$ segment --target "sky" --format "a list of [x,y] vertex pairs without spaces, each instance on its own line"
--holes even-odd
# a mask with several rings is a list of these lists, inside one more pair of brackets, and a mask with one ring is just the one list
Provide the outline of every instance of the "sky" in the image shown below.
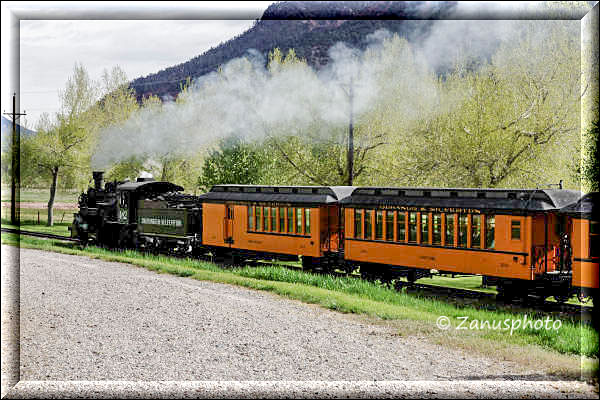
[[[25,125],[33,128],[42,112],[55,113],[59,106],[59,93],[72,73],[75,62],[82,63],[93,79],[99,79],[104,69],[110,70],[117,65],[122,68],[131,80],[186,61],[223,42],[228,40],[250,28],[255,18],[259,18],[271,2],[199,2],[195,3],[159,2],[115,2],[92,3],[73,2],[2,2],[2,112],[12,111],[12,94],[9,71],[14,66],[20,68],[21,112],[26,112]],[[125,18],[127,10],[144,11],[150,10],[150,20],[101,20],[79,19],[60,20],[43,18],[52,17],[57,9],[62,15],[70,10],[75,10],[88,18],[94,11],[112,8],[116,17]],[[11,9],[23,10],[36,16],[36,20],[20,20],[20,63],[9,62],[10,30],[9,14]],[[179,12],[176,18],[183,18],[189,13],[190,19],[160,19],[162,6]],[[253,17],[250,19],[208,19],[200,20],[191,18],[211,18],[215,13],[235,18],[240,15]]]

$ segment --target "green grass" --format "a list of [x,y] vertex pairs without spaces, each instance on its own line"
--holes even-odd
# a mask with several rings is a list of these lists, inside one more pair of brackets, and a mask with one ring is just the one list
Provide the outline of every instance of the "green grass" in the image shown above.
[[[511,335],[507,332],[488,330],[456,331],[440,331],[435,328],[436,319],[442,315],[449,317],[455,328],[460,321],[456,317],[468,317],[469,321],[503,321],[507,319],[523,319],[523,314],[484,310],[478,310],[469,306],[460,307],[438,300],[416,297],[352,277],[341,277],[325,276],[274,266],[252,267],[240,267],[224,270],[213,264],[196,260],[147,255],[133,251],[113,252],[95,247],[89,247],[83,250],[76,245],[22,236],[20,246],[86,256],[137,265],[153,271],[196,279],[236,285],[258,290],[270,291],[281,296],[314,304],[339,312],[360,314],[392,321],[407,321],[407,324],[424,325],[429,333],[457,335],[463,341],[483,340],[505,345],[534,346],[564,354],[598,357],[598,333],[588,326],[564,320],[559,331],[530,329],[518,330]],[[17,244],[15,235],[2,234],[2,244]],[[535,316],[528,314],[529,320]]]
[[449,276],[434,276],[430,278],[424,278],[418,281],[420,283],[455,288],[462,289],[475,290],[487,293],[496,293],[495,287],[482,287],[482,276],[457,276],[453,277]]
[[[47,209],[38,209],[20,208],[18,211],[22,229],[32,230],[39,229],[35,227],[43,226],[47,224]],[[73,220],[73,215],[77,210],[57,210],[55,209],[53,213],[55,226],[57,224],[61,226],[68,226]],[[1,218],[3,227],[6,224],[10,224],[10,207],[3,207]]]
[[[50,196],[49,188],[44,189],[38,188],[22,188],[19,193],[19,202],[42,202],[47,203]],[[77,189],[58,189],[55,196],[55,202],[71,203],[76,204],[81,191]],[[11,190],[9,186],[2,186],[1,191],[1,198],[2,202],[10,202],[11,196]]]

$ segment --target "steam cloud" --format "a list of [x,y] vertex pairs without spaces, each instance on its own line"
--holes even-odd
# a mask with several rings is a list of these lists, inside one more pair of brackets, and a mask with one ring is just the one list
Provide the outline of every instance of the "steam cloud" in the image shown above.
[[358,116],[368,109],[381,87],[378,81],[382,66],[377,59],[370,60],[363,58],[364,54],[339,42],[329,50],[331,61],[326,68],[318,72],[304,64],[286,65],[270,72],[266,67],[266,61],[262,55],[254,50],[249,51],[246,57],[235,59],[223,66],[220,73],[212,73],[195,80],[190,90],[181,96],[180,102],[167,101],[160,107],[142,108],[121,125],[116,125],[102,132],[100,147],[93,157],[94,169],[104,168],[113,163],[133,156],[164,155],[171,153],[193,152],[222,138],[233,135],[249,140],[261,139],[275,127],[279,129],[285,127],[288,134],[297,134],[312,123],[319,121],[329,125],[347,124],[349,112],[349,91],[351,86],[353,93],[353,113]]
[[[433,87],[424,86],[424,74],[452,64],[459,48],[462,53],[476,57],[489,56],[500,42],[514,40],[520,21],[448,21],[436,21],[417,49],[408,47],[398,58],[386,57],[384,42],[393,36],[389,31],[378,31],[366,37],[367,48],[362,52],[339,42],[329,50],[331,61],[324,69],[317,71],[305,65],[297,64],[270,71],[265,67],[266,61],[260,52],[250,50],[245,57],[232,60],[222,67],[221,73],[212,73],[196,79],[189,91],[181,96],[180,102],[166,101],[161,106],[144,108],[135,113],[126,121],[102,132],[100,144],[92,160],[93,169],[105,169],[115,162],[134,156],[153,157],[170,154],[190,154],[213,144],[218,140],[233,135],[249,140],[262,139],[276,131],[284,134],[301,135],[306,127],[347,125],[349,116],[349,87],[353,88],[353,112],[356,118],[375,106],[379,97],[389,89],[389,79],[404,81],[402,96],[398,98],[399,106],[410,107],[428,105],[434,112],[437,95]],[[557,23],[577,23],[572,21],[558,21]],[[541,24],[552,21],[536,21]]]

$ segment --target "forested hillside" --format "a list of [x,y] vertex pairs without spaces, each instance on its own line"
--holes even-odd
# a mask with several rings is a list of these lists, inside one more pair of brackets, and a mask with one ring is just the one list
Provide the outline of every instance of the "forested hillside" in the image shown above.
[[138,99],[154,95],[161,97],[175,97],[188,77],[193,79],[216,70],[220,66],[231,60],[247,54],[249,49],[255,49],[266,57],[269,51],[278,48],[284,53],[293,48],[298,57],[305,59],[310,66],[319,68],[328,63],[329,59],[328,50],[336,43],[343,42],[350,46],[362,49],[369,43],[366,39],[369,34],[383,29],[407,38],[410,42],[417,41],[426,36],[427,31],[431,24],[403,18],[421,18],[430,19],[442,17],[453,9],[453,3],[446,2],[431,6],[421,2],[372,1],[370,2],[282,2],[271,5],[264,13],[261,19],[256,21],[253,27],[244,33],[225,42],[186,62],[132,81],[131,87],[135,89]]

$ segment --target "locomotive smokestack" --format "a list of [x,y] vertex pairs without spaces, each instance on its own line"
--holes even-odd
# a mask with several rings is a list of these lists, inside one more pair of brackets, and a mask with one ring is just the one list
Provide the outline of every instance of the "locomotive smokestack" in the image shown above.
[[96,190],[101,190],[104,185],[103,178],[104,171],[93,171],[93,174],[94,186]]

